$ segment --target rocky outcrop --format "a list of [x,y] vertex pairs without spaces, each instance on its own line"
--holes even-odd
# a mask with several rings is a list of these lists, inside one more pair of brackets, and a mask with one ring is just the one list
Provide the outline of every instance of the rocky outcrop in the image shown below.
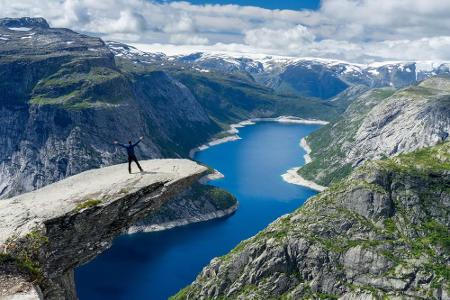
[[395,92],[388,90],[372,90],[362,95],[350,105],[346,111],[337,121],[325,126],[306,138],[312,150],[311,155],[313,161],[300,169],[299,174],[305,178],[316,182],[322,185],[327,185],[346,176],[354,168],[369,160],[392,156],[439,143],[449,139],[450,129],[450,77],[433,77],[424,81],[417,86],[412,86]]
[[154,212],[172,197],[195,182],[206,172],[207,168],[188,160],[153,160],[140,162],[146,172],[129,175],[125,164],[85,172],[47,186],[41,189],[5,200],[0,203],[0,245],[1,249],[0,282],[1,297],[25,291],[41,291],[46,299],[76,299],[76,293],[74,288],[73,273],[74,268],[89,261],[110,246],[113,239],[142,218]]
[[238,203],[235,197],[226,191],[216,187],[204,185],[197,183],[188,188],[183,192],[164,203],[158,211],[145,217],[128,229],[128,233],[160,231],[176,227],[210,220],[224,217],[232,214],[238,209]]
[[212,260],[192,284],[178,293],[173,299],[363,299],[448,299],[450,295],[450,280],[449,276],[450,252],[449,238],[450,234],[450,142],[385,160],[370,162],[357,169],[347,178],[311,199],[296,211],[280,218],[254,237],[242,242],[227,255]]

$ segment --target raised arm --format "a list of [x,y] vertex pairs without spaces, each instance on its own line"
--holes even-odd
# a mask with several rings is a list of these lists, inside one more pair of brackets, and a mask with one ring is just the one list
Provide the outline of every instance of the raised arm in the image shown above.
[[140,143],[143,139],[142,135],[137,142],[133,144],[133,147]]

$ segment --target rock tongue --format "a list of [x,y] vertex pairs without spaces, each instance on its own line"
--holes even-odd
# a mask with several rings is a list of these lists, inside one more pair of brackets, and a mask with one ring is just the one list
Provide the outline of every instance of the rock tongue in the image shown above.
[[0,19],[0,27],[24,27],[41,28],[46,29],[50,28],[49,24],[47,22],[44,18],[39,18],[24,17],[20,18],[6,18]]

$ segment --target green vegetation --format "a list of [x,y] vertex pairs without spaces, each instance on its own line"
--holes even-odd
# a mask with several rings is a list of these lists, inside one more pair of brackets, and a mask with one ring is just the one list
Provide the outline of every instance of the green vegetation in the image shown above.
[[449,228],[439,223],[434,220],[428,220],[423,226],[424,231],[428,234],[427,235],[423,240],[424,244],[429,243],[442,247],[444,249],[450,249],[450,239]]
[[388,218],[384,220],[384,226],[387,234],[392,235],[396,232],[397,228],[396,227],[395,222],[392,218]]
[[226,191],[222,189],[213,187],[215,188],[209,189],[208,189],[207,193],[207,197],[210,197],[216,209],[221,210],[227,209],[236,204],[237,200],[236,199],[233,195]]
[[225,190],[213,186],[200,184],[197,183],[191,186],[192,193],[193,194],[189,196],[193,199],[200,199],[205,197],[214,205],[217,210],[223,210],[227,209],[231,207],[237,203],[237,199],[231,194]]
[[434,89],[443,91],[448,92],[450,91],[450,77],[447,75],[442,75],[438,76],[435,76],[428,79],[420,83],[419,86],[425,88]]
[[193,92],[197,99],[207,110],[210,115],[221,124],[232,123],[255,116],[253,112],[260,111],[268,112],[268,116],[291,115],[308,118],[315,118],[328,120],[336,115],[336,109],[332,104],[312,98],[287,96],[282,96],[278,95],[272,90],[256,83],[243,75],[237,74],[222,74],[213,72],[207,73],[199,73],[184,71],[178,72],[172,74]]
[[186,286],[186,287],[182,289],[176,294],[170,297],[169,296],[169,300],[180,300],[187,299],[187,297],[189,293],[191,290],[191,286]]
[[131,96],[125,76],[115,69],[101,66],[87,66],[80,67],[87,62],[80,60],[75,60],[64,65],[55,73],[47,77],[40,80],[34,87],[30,101],[31,104],[44,105],[60,105],[67,109],[72,109],[76,110],[85,109],[106,105],[117,104]]
[[366,116],[374,106],[380,103],[393,94],[393,89],[375,89],[367,92],[362,95],[351,104],[340,118],[334,122],[322,127],[308,136],[307,141],[312,151],[311,156],[314,161],[304,166],[298,171],[300,175],[309,180],[315,181],[321,185],[327,186],[334,182],[336,182],[350,174],[353,168],[351,163],[346,163],[347,150],[344,149],[344,145],[353,142],[353,138]]
[[8,239],[5,243],[5,252],[0,255],[0,263],[5,264],[9,263],[17,266],[21,271],[25,272],[31,276],[32,280],[40,281],[43,280],[43,276],[40,264],[38,258],[43,247],[45,247],[49,242],[48,237],[42,234],[42,232],[38,230],[33,230],[27,234],[22,238],[18,238],[16,237]]
[[36,251],[40,249],[42,246],[43,245],[48,243],[49,242],[48,237],[44,236],[41,232],[37,230],[34,230],[30,232],[24,237],[28,240],[28,244],[29,248],[33,251]]
[[27,256],[26,256],[22,258],[18,258],[11,255],[10,254],[0,253],[0,264],[4,266],[7,265],[14,265],[18,267],[20,271],[30,275],[32,280],[34,281],[38,281],[39,282],[43,280],[43,275],[38,263],[37,263],[33,261]]
[[390,159],[382,160],[377,162],[378,165],[387,169],[397,172],[407,173],[413,175],[422,175],[427,176],[431,173],[435,173],[450,170],[450,141],[445,143],[442,143],[434,147],[429,147],[417,150],[413,152],[400,155]]
[[78,212],[87,208],[93,207],[103,202],[101,201],[103,200],[93,199],[88,199],[76,205],[75,209],[73,210],[76,212]]

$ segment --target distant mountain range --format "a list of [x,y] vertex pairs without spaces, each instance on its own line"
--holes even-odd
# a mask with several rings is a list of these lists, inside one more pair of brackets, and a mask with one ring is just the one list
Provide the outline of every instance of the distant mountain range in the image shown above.
[[173,64],[177,63],[186,64],[201,72],[214,71],[224,73],[240,73],[248,76],[257,82],[273,89],[279,93],[316,97],[324,99],[328,99],[335,96],[350,86],[357,85],[363,85],[370,88],[387,87],[400,88],[414,84],[432,76],[450,74],[450,62],[421,61],[413,62],[380,62],[369,64],[360,64],[330,59],[312,58],[296,58],[256,55],[242,56],[236,55],[204,53],[200,52],[186,55],[168,56],[161,53],[145,53],[131,46],[114,42],[107,42],[108,46],[116,56],[129,58],[137,62],[150,63]]

